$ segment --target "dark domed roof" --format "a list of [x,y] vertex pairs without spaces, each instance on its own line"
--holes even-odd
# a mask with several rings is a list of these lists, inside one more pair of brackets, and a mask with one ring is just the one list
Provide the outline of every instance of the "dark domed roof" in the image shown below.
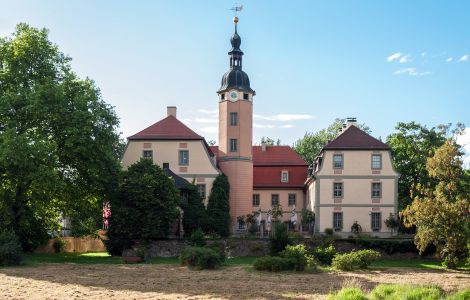
[[226,90],[234,88],[245,92],[256,93],[250,87],[250,83],[248,75],[245,72],[238,68],[232,68],[223,75],[221,82],[221,86],[218,92],[226,91]]
[[233,36],[231,38],[231,44],[233,48],[232,47],[232,51],[235,50],[240,50],[239,48],[241,44],[241,39],[237,32],[235,32]]

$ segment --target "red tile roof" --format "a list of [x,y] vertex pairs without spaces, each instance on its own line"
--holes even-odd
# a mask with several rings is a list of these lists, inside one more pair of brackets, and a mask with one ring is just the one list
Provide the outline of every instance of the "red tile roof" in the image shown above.
[[[303,166],[285,166],[287,167],[279,166],[254,166],[253,171],[253,188],[303,188],[304,184],[307,179],[307,165]],[[281,182],[281,172],[286,169],[289,173],[289,180],[286,184]]]
[[174,116],[171,115],[152,125],[132,136],[128,137],[129,140],[143,140],[147,139],[168,140],[204,140],[204,138],[193,131],[185,125]]
[[323,147],[323,149],[328,150],[367,150],[389,150],[390,148],[388,145],[371,136],[353,125],[348,128],[336,138]]

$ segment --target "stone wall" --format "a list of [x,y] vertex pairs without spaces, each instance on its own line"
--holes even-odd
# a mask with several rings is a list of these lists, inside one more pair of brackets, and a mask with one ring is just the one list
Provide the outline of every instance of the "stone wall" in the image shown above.
[[[62,239],[66,241],[66,245],[64,251],[68,253],[73,252],[81,253],[88,252],[100,252],[107,251],[105,246],[101,239],[97,238],[89,237],[63,237]],[[54,239],[50,239],[47,243],[37,248],[34,252],[37,253],[55,253],[54,246],[53,248]]]

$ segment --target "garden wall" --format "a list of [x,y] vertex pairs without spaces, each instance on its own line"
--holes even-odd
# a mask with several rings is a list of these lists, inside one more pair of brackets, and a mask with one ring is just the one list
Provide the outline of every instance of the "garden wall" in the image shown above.
[[[69,253],[74,252],[82,253],[85,252],[99,252],[106,251],[104,244],[101,239],[88,236],[89,237],[63,237],[62,239],[66,241],[66,245],[64,251]],[[37,253],[54,253],[55,251],[53,245],[55,239],[50,239],[46,244],[39,247],[33,252]]]

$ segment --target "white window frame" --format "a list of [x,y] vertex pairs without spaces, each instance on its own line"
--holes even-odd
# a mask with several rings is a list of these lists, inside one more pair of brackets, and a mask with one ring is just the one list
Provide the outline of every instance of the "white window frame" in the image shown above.
[[[343,198],[344,196],[344,183],[342,182],[333,182],[333,198]],[[338,190],[337,186],[341,187]],[[338,191],[340,192],[339,194],[337,193]]]
[[281,182],[284,183],[288,183],[289,181],[289,171],[285,170],[281,171]]
[[343,212],[333,212],[333,226],[334,231],[341,231],[343,228],[343,221],[344,219]]
[[[179,165],[185,165],[185,166],[189,165],[189,150],[179,150]],[[185,153],[186,155],[186,156],[184,155]]]
[[381,229],[381,224],[382,220],[381,216],[381,212],[372,212],[371,215],[371,230],[374,232],[379,232]]
[[[371,168],[374,170],[381,170],[382,168],[382,155],[380,154],[372,154],[371,159]],[[374,158],[378,158],[378,161],[374,161]],[[378,165],[375,164],[378,162]]]
[[[344,155],[342,154],[340,154],[336,153],[338,154],[333,154],[333,169],[343,169],[344,167]],[[337,157],[340,157],[341,158],[340,163],[341,164],[337,166],[336,163],[338,162],[334,159]]]

